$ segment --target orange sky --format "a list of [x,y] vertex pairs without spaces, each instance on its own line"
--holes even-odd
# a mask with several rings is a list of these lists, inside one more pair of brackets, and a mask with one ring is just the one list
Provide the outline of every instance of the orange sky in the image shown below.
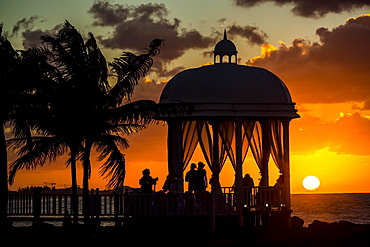
[[[287,34],[288,30],[294,30],[291,25],[274,26],[270,23],[269,33],[274,39],[280,36],[276,30],[281,30],[288,39],[281,41],[275,40],[271,43],[260,44],[262,54],[247,53],[248,45],[236,34],[239,29],[235,29],[234,39],[239,51],[238,57],[242,58],[241,63],[265,68],[273,72],[285,82],[293,98],[301,118],[292,120],[291,125],[291,188],[293,193],[306,193],[301,181],[308,175],[317,176],[321,181],[321,187],[314,192],[325,193],[358,192],[370,192],[370,67],[370,14],[351,16],[346,11],[347,15],[335,15],[336,24],[329,27],[320,23],[320,17],[311,19],[294,17],[306,25],[309,19],[316,27],[314,36],[298,35],[299,25],[294,26],[298,31]],[[127,167],[126,185],[137,187],[142,169],[149,168],[154,177],[159,177],[157,189],[162,187],[167,171],[166,134],[167,128],[164,123],[158,123],[139,133],[128,137],[131,145],[126,151]],[[166,49],[172,49],[170,41],[162,50],[161,55],[155,62],[154,70],[136,89],[133,100],[146,98],[158,101],[161,90],[176,70],[198,66],[214,60],[212,57],[199,56],[204,51],[208,52],[214,48],[191,47],[186,41],[178,39],[181,45],[189,45],[181,51],[186,55],[166,53]],[[57,163],[48,165],[33,171],[22,171],[17,175],[14,185],[9,188],[13,190],[29,185],[41,185],[45,182],[56,182],[58,187],[70,186],[70,172],[65,166],[65,158],[59,158]],[[222,186],[231,186],[235,177],[230,164],[226,163],[221,175]],[[106,182],[99,177],[98,172],[99,164],[94,162],[91,183],[92,188],[104,188]],[[244,162],[244,173],[249,172],[256,182],[259,178],[257,168],[251,156]],[[277,170],[271,161],[270,182],[272,185],[277,177]],[[191,163],[204,160],[198,147]],[[111,47],[103,51],[109,57],[118,53]],[[213,42],[211,38],[201,36],[202,42]],[[78,176],[80,186],[82,183],[82,175],[80,170]],[[265,22],[261,21],[257,23],[266,28]],[[14,154],[9,154],[9,160],[14,159]],[[282,10],[276,6],[278,16]],[[113,38],[104,42],[114,42]]]

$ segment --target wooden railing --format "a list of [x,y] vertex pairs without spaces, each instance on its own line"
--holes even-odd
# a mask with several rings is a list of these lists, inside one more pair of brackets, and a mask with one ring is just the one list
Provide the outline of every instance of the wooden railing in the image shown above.
[[[237,214],[236,195],[232,187],[226,187],[222,189],[223,193],[214,193],[206,192],[198,194],[188,193],[172,193],[162,194],[158,193],[146,195],[144,194],[125,194],[121,195],[113,194],[91,194],[89,198],[90,216],[115,217],[146,216],[196,215],[233,215]],[[63,217],[82,216],[82,195],[78,195],[77,202],[77,212],[73,212],[71,194],[25,194],[15,193],[8,196],[8,217],[15,217],[20,216],[39,217],[56,216]],[[262,210],[271,209],[280,210],[284,205],[282,191],[272,187],[242,187],[242,207],[247,210]]]

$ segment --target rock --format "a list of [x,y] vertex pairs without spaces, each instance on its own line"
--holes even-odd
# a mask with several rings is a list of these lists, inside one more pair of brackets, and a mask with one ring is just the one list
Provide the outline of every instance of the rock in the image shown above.
[[348,221],[343,221],[345,220],[337,222],[330,223],[330,230],[334,232],[348,232],[352,230],[352,229],[357,225]]
[[310,224],[308,225],[308,229],[311,231],[315,232],[319,234],[324,234],[330,231],[330,225],[329,223],[317,220],[315,220]]
[[292,230],[293,229],[299,229],[303,228],[304,222],[304,220],[296,216],[294,216],[290,218],[291,222],[290,222]]

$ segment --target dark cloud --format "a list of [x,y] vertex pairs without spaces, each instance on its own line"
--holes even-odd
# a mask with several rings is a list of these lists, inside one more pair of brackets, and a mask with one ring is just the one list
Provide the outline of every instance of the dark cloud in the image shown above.
[[370,58],[370,19],[370,15],[363,15],[357,18],[350,18],[346,23],[331,30],[324,28],[317,29],[316,33],[320,39],[320,43],[312,43],[303,39],[295,39],[289,47],[282,43],[279,48],[275,48],[270,45],[266,44],[262,56],[249,60],[248,64],[267,68],[274,72],[282,78],[288,86],[295,100],[301,103],[333,103],[355,101],[360,101],[369,102],[370,94]]
[[248,26],[243,26],[235,25],[236,24],[232,25],[228,28],[228,36],[232,36],[230,37],[237,36],[247,39],[250,44],[255,44],[260,45],[266,42],[266,38],[269,36],[258,28],[259,27],[252,26],[246,25]]
[[186,50],[193,49],[203,49],[213,45],[216,41],[216,37],[209,37],[202,35],[197,29],[190,29],[180,28],[181,21],[176,18],[172,19],[168,19],[168,10],[164,4],[149,3],[135,6],[124,4],[114,4],[104,1],[94,2],[94,4],[88,11],[96,20],[93,25],[102,26],[112,26],[114,30],[110,37],[97,36],[101,43],[107,48],[111,48],[139,50],[148,45],[155,38],[165,39],[165,47],[163,47],[160,57],[163,61],[170,61],[180,57],[184,54]]
[[167,82],[158,82],[155,80],[147,78],[144,78],[135,88],[133,96],[131,99],[131,101],[139,100],[144,99],[154,100],[154,101],[158,102],[163,89],[165,87],[166,83]]
[[[181,21],[177,18],[168,18],[169,12],[165,4],[150,3],[137,5],[120,4],[116,4],[106,1],[96,1],[88,11],[95,19],[93,25],[98,26],[105,26],[113,28],[113,32],[107,36],[97,36],[97,38],[104,47],[114,49],[127,49],[139,51],[148,45],[153,39],[158,38],[165,40],[165,44],[162,48],[161,53],[157,56],[156,61],[152,69],[159,75],[167,78],[184,69],[185,68],[181,66],[173,68],[168,68],[171,62],[185,54],[188,50],[195,49],[212,49],[215,44],[222,37],[222,33],[211,29],[211,35],[204,35],[198,30],[194,28],[190,29],[181,27]],[[231,39],[237,36],[246,39],[247,43],[260,45],[265,42],[267,35],[256,27],[252,26],[240,26],[235,24],[227,28]],[[218,22],[225,22],[227,18],[220,18]]]
[[93,23],[95,26],[111,26],[116,25],[122,21],[124,21],[127,19],[129,12],[127,5],[111,4],[108,2],[95,2],[88,12],[92,14],[95,19],[97,19],[98,20]]
[[370,0],[232,0],[236,5],[249,8],[260,4],[268,2],[272,2],[279,6],[284,5],[293,5],[292,12],[299,16],[314,18],[319,18],[324,16],[329,13],[341,13],[346,11],[348,12],[359,8],[366,7],[370,6]]
[[26,17],[25,17],[17,22],[13,27],[12,32],[10,36],[10,37],[14,37],[14,36],[18,35],[19,30],[22,28],[27,30],[31,30],[33,28],[34,24],[34,22],[39,18],[36,16],[32,16],[27,19]]
[[22,44],[25,49],[29,47],[31,45],[41,45],[42,43],[41,39],[39,38],[43,35],[56,35],[62,26],[62,24],[58,24],[53,28],[49,30],[43,30],[41,29],[33,30],[36,21],[39,22],[44,22],[44,20],[39,18],[38,16],[32,16],[28,18],[26,17],[18,21],[17,21],[8,37],[12,38],[19,35],[20,32],[23,39]]
[[57,35],[57,34],[61,28],[62,28],[63,24],[58,24],[53,28],[49,30],[45,30],[39,29],[35,30],[27,29],[26,30],[22,32],[23,42],[22,41],[23,46],[25,49],[29,47],[31,45],[36,45],[38,46],[42,44],[42,40],[39,38],[43,35],[50,35],[52,36]]
[[151,70],[152,72],[156,73],[157,77],[162,78],[170,78],[187,68],[183,66],[170,67],[167,62],[157,61],[155,61],[153,66]]

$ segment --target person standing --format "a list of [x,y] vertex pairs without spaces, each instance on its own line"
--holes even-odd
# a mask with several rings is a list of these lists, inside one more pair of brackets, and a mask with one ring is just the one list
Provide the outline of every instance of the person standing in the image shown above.
[[141,184],[141,193],[144,194],[149,194],[153,193],[153,188],[152,190],[153,185],[156,185],[157,180],[158,182],[158,177],[154,179],[150,176],[150,171],[149,169],[144,169],[142,172],[143,176],[139,181],[140,186]]
[[193,192],[195,192],[197,185],[197,175],[196,164],[191,162],[190,169],[186,174],[185,179],[186,182],[188,182],[188,191],[192,193]]
[[207,183],[207,179],[206,170],[203,168],[205,167],[204,163],[200,162],[198,163],[197,176],[196,188],[195,192],[198,193],[205,191],[208,185]]
[[252,195],[252,190],[254,186],[254,182],[252,176],[251,178],[250,174],[246,174],[244,177],[242,182],[244,195],[245,195],[244,202],[244,203],[248,208],[251,207]]

